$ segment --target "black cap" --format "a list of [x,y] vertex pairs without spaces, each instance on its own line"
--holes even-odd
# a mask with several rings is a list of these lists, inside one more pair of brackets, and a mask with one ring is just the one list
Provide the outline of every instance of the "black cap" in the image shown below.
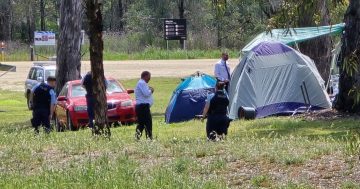
[[50,81],[56,81],[56,78],[53,76],[49,76],[47,79],[48,83]]

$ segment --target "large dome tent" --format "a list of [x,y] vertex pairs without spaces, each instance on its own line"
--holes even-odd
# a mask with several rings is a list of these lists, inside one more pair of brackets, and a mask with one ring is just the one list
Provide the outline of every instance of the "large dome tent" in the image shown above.
[[263,41],[252,48],[242,59],[240,63],[234,70],[231,81],[229,94],[230,98],[230,106],[229,117],[233,119],[238,118],[239,110],[242,107],[250,107],[256,109],[256,117],[260,118],[272,115],[287,114],[293,113],[303,107],[308,107],[312,110],[317,110],[330,108],[331,104],[328,96],[326,92],[324,82],[319,73],[313,61],[308,57],[288,46],[282,43],[275,41]]

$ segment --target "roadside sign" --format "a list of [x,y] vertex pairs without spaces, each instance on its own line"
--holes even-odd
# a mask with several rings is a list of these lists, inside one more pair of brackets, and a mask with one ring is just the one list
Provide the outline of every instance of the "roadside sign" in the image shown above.
[[187,38],[187,30],[186,19],[164,19],[164,36],[165,40],[186,40]]
[[37,46],[54,46],[56,45],[55,34],[54,32],[48,31],[36,31],[34,34],[34,45]]
[[3,42],[1,42],[0,45],[0,61],[4,61],[5,59],[5,51],[4,51],[6,47],[5,43]]

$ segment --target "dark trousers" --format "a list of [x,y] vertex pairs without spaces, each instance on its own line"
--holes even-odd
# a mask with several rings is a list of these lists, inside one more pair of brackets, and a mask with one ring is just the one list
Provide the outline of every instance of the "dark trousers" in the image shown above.
[[95,117],[94,112],[94,97],[92,96],[86,96],[87,110],[89,122],[88,125],[91,128],[93,128],[94,124],[93,126],[93,121]]
[[138,139],[140,138],[144,129],[145,129],[146,135],[147,138],[152,139],[152,118],[150,110],[150,105],[148,104],[140,104],[135,106],[137,107],[135,108],[138,120],[138,124],[136,130],[136,135]]
[[225,115],[209,115],[207,119],[206,127],[206,131],[208,139],[213,140],[215,140],[217,135],[227,135],[229,124],[229,118]]
[[50,110],[48,109],[36,109],[34,110],[33,111],[33,118],[31,119],[32,127],[34,127],[35,133],[39,133],[39,126],[43,125],[44,127],[45,132],[48,133],[51,131],[50,120],[49,118],[50,114]]

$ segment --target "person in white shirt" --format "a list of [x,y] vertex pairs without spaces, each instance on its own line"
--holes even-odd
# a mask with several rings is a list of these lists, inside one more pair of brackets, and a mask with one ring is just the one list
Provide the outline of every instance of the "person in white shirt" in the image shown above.
[[229,58],[228,53],[224,52],[223,51],[221,60],[216,63],[215,68],[214,74],[217,80],[222,82],[225,83],[225,87],[226,91],[228,91],[228,87],[230,82],[231,76],[230,72],[230,68],[228,64],[228,60]]
[[141,75],[141,79],[138,82],[135,89],[136,106],[135,108],[138,120],[138,124],[136,130],[135,137],[138,141],[141,138],[143,130],[145,129],[147,139],[152,139],[152,118],[150,108],[151,107],[153,103],[153,99],[152,95],[154,91],[154,89],[148,85],[149,80],[150,82],[151,77],[151,73],[147,71],[143,71]]

